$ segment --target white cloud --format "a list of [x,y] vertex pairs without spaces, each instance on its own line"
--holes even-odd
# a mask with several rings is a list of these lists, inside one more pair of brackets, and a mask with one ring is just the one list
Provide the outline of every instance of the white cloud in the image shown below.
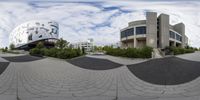
[[117,1],[107,1],[87,3],[75,3],[49,2],[30,2],[32,1],[26,2],[0,2],[0,47],[8,46],[8,37],[10,32],[18,25],[22,23],[30,20],[39,19],[47,19],[54,20],[58,22],[60,26],[60,37],[62,37],[70,42],[74,42],[83,41],[89,38],[93,38],[97,44],[108,44],[118,42],[120,34],[119,33],[120,29],[126,27],[130,21],[145,19],[145,13],[143,12],[150,11],[155,11],[159,13],[165,13],[170,15],[170,23],[175,24],[179,22],[185,23],[186,27],[186,34],[189,38],[191,42],[190,42],[192,46],[200,47],[200,13],[199,6],[200,8],[200,3],[195,1],[191,2],[184,1],[178,2],[179,1],[173,2],[162,2],[156,1],[158,2],[138,1]]

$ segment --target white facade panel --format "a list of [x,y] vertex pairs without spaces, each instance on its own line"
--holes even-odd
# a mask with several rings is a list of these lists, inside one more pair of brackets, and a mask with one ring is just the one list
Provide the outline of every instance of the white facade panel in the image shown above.
[[41,20],[33,20],[35,21],[30,21],[22,24],[18,26],[14,29],[10,35],[10,45],[11,43],[13,44],[17,47],[21,46],[25,44],[26,44],[40,40],[47,39],[57,39],[59,34],[58,29],[59,31],[59,28],[58,23],[54,22],[55,21]]

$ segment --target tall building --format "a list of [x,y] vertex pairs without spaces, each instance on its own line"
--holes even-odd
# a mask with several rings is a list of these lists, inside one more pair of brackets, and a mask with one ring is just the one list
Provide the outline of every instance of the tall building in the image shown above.
[[174,25],[170,25],[169,22],[169,15],[165,14],[160,14],[157,18],[157,13],[155,12],[147,12],[146,15],[146,20],[139,20],[131,22],[128,23],[128,27],[125,28],[120,31],[121,38],[120,36],[121,43],[121,47],[123,48],[132,47],[136,48],[145,46],[149,46],[155,48],[164,48],[168,46],[184,47],[187,45],[188,41],[188,39],[186,35],[185,34],[185,26],[183,23],[179,23]]
[[27,50],[32,48],[35,47],[38,42],[43,42],[46,47],[50,47],[54,46],[54,42],[58,39],[58,34],[59,36],[58,29],[59,31],[58,23],[54,22],[55,21],[43,20],[33,20],[35,21],[30,21],[22,24],[16,27],[11,33],[9,38],[10,42],[10,44],[14,44],[17,49],[25,49]]

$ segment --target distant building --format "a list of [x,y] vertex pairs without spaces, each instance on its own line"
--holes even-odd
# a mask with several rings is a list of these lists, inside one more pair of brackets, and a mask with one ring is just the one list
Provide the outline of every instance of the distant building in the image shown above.
[[108,46],[110,46],[114,48],[120,48],[121,46],[121,42],[117,42],[115,43],[114,43]]
[[185,47],[188,43],[188,39],[186,35],[185,34],[185,26],[183,23],[179,23],[175,25],[170,25],[169,22],[169,15],[164,14],[160,14],[157,18],[157,13],[153,12],[147,12],[146,15],[146,20],[141,20],[130,22],[128,23],[128,27],[124,28],[125,29],[120,30],[121,37],[120,38],[122,44],[122,48],[132,47],[136,48],[145,46],[149,46],[155,48],[164,48],[167,46]]
[[10,44],[14,44],[17,49],[27,49],[27,50],[32,48],[35,47],[38,42],[43,42],[46,47],[53,47],[55,42],[58,38],[59,32],[58,33],[59,28],[58,23],[54,22],[55,21],[43,20],[33,20],[35,21],[30,21],[22,24],[18,26],[14,29],[10,35]]
[[81,50],[83,47],[86,52],[90,52],[94,50],[94,46],[93,39],[88,39],[87,41],[75,43],[73,44],[72,45],[73,48],[80,48]]

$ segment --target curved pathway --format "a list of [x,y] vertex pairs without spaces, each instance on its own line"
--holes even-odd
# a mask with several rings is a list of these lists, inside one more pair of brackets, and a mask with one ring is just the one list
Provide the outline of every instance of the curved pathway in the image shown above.
[[[21,100],[67,100],[116,100],[200,100],[200,79],[199,77],[192,81],[183,84],[175,85],[158,85],[149,83],[142,80],[135,76],[124,63],[122,66],[118,66],[108,70],[105,69],[101,70],[95,70],[81,67],[63,60],[52,58],[46,58],[25,62],[10,62],[7,68],[0,76],[0,98],[3,100],[16,100],[17,95]],[[97,64],[104,58],[92,60],[92,63],[96,63],[98,66],[103,68],[105,64]],[[124,59],[120,58],[117,58],[120,65]],[[110,63],[115,63],[110,60],[106,60],[102,60]],[[133,62],[138,64],[142,62]],[[97,66],[95,64],[91,67]],[[89,63],[86,59],[87,64],[85,66]],[[92,57],[88,59],[93,59]],[[147,61],[152,61],[151,59]],[[108,59],[112,59],[111,57]],[[119,60],[122,59],[122,61]]]
[[3,58],[7,60],[7,61],[14,62],[25,62],[38,60],[43,59],[43,57],[39,57],[27,55],[22,55],[24,56],[16,56],[2,57]]
[[175,56],[182,59],[184,59],[192,61],[196,61],[200,62],[200,51],[196,51],[195,53],[191,53],[180,55]]
[[68,62],[82,68],[94,70],[105,70],[117,68],[123,65],[107,60],[108,59],[103,59],[88,57],[78,57],[80,58],[76,58],[74,59],[68,60]]
[[129,70],[136,76],[141,79],[147,82],[160,85],[174,85],[186,83],[191,81],[199,77],[200,75],[200,62],[186,60],[175,57],[166,57],[168,58],[157,59],[148,61],[143,63],[131,65],[128,65]]

